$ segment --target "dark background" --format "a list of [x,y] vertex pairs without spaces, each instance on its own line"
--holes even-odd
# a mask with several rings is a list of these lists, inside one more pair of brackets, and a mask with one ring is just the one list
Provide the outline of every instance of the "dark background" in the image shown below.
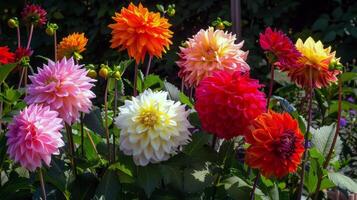
[[[258,78],[263,82],[267,81],[268,68],[264,61],[264,55],[257,42],[260,33],[268,26],[279,28],[288,34],[295,41],[299,37],[304,39],[311,35],[315,40],[320,39],[326,44],[332,45],[333,49],[337,49],[337,56],[341,57],[343,64],[355,64],[357,41],[357,2],[353,0],[304,0],[300,1],[288,0],[242,0],[242,36],[245,41],[244,49],[250,51],[248,62],[252,69],[252,76]],[[115,11],[120,11],[121,7],[129,4],[130,0],[89,0],[85,1],[77,0],[35,0],[30,2],[42,5],[47,11],[49,21],[57,23],[60,27],[58,31],[58,40],[67,35],[74,32],[84,32],[89,39],[82,63],[92,63],[96,64],[109,62],[109,64],[114,64],[127,57],[126,52],[120,54],[109,48],[110,30],[107,25],[113,22],[111,18]],[[172,4],[176,5],[176,15],[169,18],[174,33],[173,44],[167,54],[160,60],[154,59],[153,72],[177,84],[180,82],[177,76],[178,66],[174,63],[178,58],[177,53],[179,45],[202,28],[207,28],[218,16],[230,22],[230,0],[196,0],[192,1],[180,0],[161,0],[155,1],[141,0],[142,4],[152,11],[157,11],[155,5],[159,3],[165,6]],[[26,1],[12,0],[0,0],[0,46],[9,45],[13,51],[16,46],[16,30],[8,28],[6,21],[11,17],[19,15]],[[31,47],[35,50],[34,55],[41,55],[52,58],[53,54],[52,38],[45,34],[44,28],[36,28]],[[31,64],[38,67],[44,61],[34,56]],[[22,39],[26,39],[26,28],[22,26]],[[132,1],[136,4],[140,1]]]

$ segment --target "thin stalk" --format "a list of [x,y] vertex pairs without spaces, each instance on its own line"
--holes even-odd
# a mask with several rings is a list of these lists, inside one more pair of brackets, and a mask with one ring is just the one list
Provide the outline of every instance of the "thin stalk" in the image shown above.
[[106,87],[105,86],[104,102],[105,118],[105,124],[106,138],[108,150],[108,158],[110,162],[111,158],[110,143],[109,137],[110,138],[109,134],[108,119],[108,101],[107,103],[108,99],[107,100],[108,96],[108,92],[109,80],[107,80]]
[[184,80],[182,78],[181,85],[181,92],[184,93]]
[[98,152],[94,142],[90,134],[86,129],[85,131],[90,141],[92,146],[93,146],[93,148],[97,155],[98,157]]
[[20,78],[18,85],[18,89],[20,89],[22,84],[25,71],[25,67],[22,67]]
[[138,63],[135,64],[134,79],[133,94],[133,96],[137,96],[137,83],[138,69]]
[[217,137],[216,135],[213,135],[212,142],[211,146],[214,151],[216,145]]
[[21,33],[20,35],[20,29],[18,25],[17,27],[17,47],[20,48],[21,46],[21,35],[20,37]]
[[43,179],[42,169],[40,167],[38,171],[39,172],[39,176],[41,187],[43,198],[43,200],[46,200],[47,199],[46,195],[47,197],[45,189],[44,177]]
[[69,147],[69,151],[70,157],[73,173],[74,173],[76,177],[77,176],[76,163],[74,157],[74,144],[72,134],[72,129],[70,125],[66,123],[65,122],[65,127],[67,135],[68,143]]
[[81,142],[81,155],[84,156],[84,124],[83,119],[84,121],[83,117],[84,119],[84,115],[81,111],[80,116],[80,126]]
[[193,95],[194,87],[191,87],[190,90],[190,95],[189,96],[191,100],[193,99]]
[[300,182],[298,190],[297,200],[301,200],[302,192],[303,191],[304,179],[306,165],[308,152],[308,141],[310,129],[312,118],[312,102],[313,96],[312,77],[312,70],[310,66],[309,75],[309,87],[307,90],[308,94],[309,92],[308,99],[308,112],[307,110],[308,115],[307,128],[306,126],[305,139],[304,146],[305,150],[303,154],[303,158],[301,168],[300,178]]
[[255,191],[257,186],[260,175],[260,174],[259,170],[256,176],[254,181],[252,190],[250,194],[250,200],[254,200],[255,195]]
[[[113,115],[113,119],[115,119],[117,113],[118,101],[118,80],[115,79],[115,83],[113,84],[115,84],[114,93],[114,102]],[[116,156],[115,158],[116,151],[115,143],[116,137],[115,139],[115,134],[113,134],[113,152],[112,154],[113,158],[113,162],[115,162],[115,161]]]
[[[323,169],[326,169],[332,157],[333,151],[336,144],[339,133],[340,128],[340,124],[342,107],[342,81],[343,80],[339,79],[338,84],[338,112],[336,129],[335,133],[331,146],[327,155],[324,163],[323,164]],[[316,188],[314,195],[314,200],[317,200],[321,185],[323,176],[322,172],[318,177],[318,180]]]
[[[2,131],[2,119],[3,105],[3,101],[0,101],[0,135]],[[2,85],[0,82],[0,95],[2,91]],[[1,175],[1,170],[0,172],[0,177]],[[1,182],[0,180],[0,184],[1,186]]]
[[152,59],[153,58],[150,54],[148,64],[146,70],[145,76],[146,78],[149,74],[152,60]]
[[267,99],[267,110],[269,110],[269,106],[271,97],[272,96],[274,81],[274,66],[275,65],[271,64],[271,75],[270,82],[269,91]]
[[57,38],[56,29],[54,32],[54,36],[53,34],[54,38],[54,54],[55,62],[56,62],[58,58],[57,57]]
[[34,26],[35,25],[31,24],[30,29],[28,40],[26,48],[28,50],[30,47],[31,42],[33,34]]

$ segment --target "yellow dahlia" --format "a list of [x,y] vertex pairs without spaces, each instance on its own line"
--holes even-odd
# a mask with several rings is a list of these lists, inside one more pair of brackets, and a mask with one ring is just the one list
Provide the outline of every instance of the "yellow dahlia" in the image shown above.
[[[331,52],[331,47],[324,48],[322,43],[319,41],[315,42],[313,38],[309,37],[304,43],[301,39],[298,39],[295,45],[297,49],[302,55],[297,61],[297,67],[289,69],[288,74],[293,81],[304,88],[310,88],[310,78],[312,81],[312,88],[319,88],[327,86],[332,83],[337,81],[337,75],[341,73],[341,71],[336,69],[329,69],[330,63],[339,63],[339,58],[335,58],[335,52]],[[310,69],[311,71],[311,78],[310,75]]]
[[162,53],[166,51],[172,43],[170,39],[173,33],[168,29],[171,25],[166,18],[160,16],[160,13],[149,12],[149,10],[141,5],[137,6],[131,3],[127,8],[122,8],[120,13],[115,13],[114,19],[115,23],[108,26],[112,31],[111,48],[116,49],[117,47],[120,51],[126,49],[130,57],[133,57],[136,61],[136,63],[143,62],[144,58],[147,52],[151,56],[162,57]]
[[136,97],[132,97],[132,100],[126,100],[124,105],[119,108],[120,112],[118,117],[115,120],[115,124],[121,129],[120,138],[120,149],[127,155],[132,155],[136,165],[144,166],[151,162],[152,163],[168,160],[171,155],[177,152],[179,146],[187,144],[190,140],[191,133],[188,129],[192,127],[187,118],[189,113],[185,110],[185,106],[180,104],[181,103],[168,100],[168,93],[163,91],[159,92],[154,92],[149,89],[145,91]]
[[181,52],[179,53],[180,59],[177,63],[180,68],[179,75],[183,80],[187,86],[197,86],[200,81],[205,77],[211,75],[213,71],[217,70],[234,71],[240,71],[244,72],[250,69],[249,65],[245,62],[247,58],[248,53],[241,50],[243,43],[235,44],[236,39],[236,35],[220,30],[215,30],[211,26],[206,30],[201,30],[186,42],[185,47],[180,47]]
[[57,54],[59,59],[61,59],[64,57],[66,57],[68,59],[73,56],[77,56],[85,50],[87,49],[85,47],[88,41],[89,40],[85,37],[84,33],[73,33],[62,39],[57,48]]

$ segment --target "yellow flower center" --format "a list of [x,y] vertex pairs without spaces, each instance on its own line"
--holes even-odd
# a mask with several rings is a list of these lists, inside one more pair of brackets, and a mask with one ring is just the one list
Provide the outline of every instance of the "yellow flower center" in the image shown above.
[[159,119],[159,115],[158,111],[157,111],[153,109],[148,109],[150,110],[145,110],[141,112],[138,118],[139,118],[139,122],[147,127],[151,127],[150,128],[154,127],[155,123],[156,125]]

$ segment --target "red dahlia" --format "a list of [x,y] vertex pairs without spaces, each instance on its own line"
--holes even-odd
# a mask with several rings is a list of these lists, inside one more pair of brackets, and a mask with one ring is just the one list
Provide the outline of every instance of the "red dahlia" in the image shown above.
[[250,144],[246,152],[245,160],[250,167],[259,169],[264,177],[274,177],[281,178],[288,174],[296,171],[301,159],[304,149],[303,145],[304,137],[299,128],[297,121],[292,118],[287,112],[282,114],[271,111],[268,113],[264,113],[259,116],[253,121],[249,131],[245,136],[246,142]]
[[297,61],[301,55],[292,42],[282,31],[278,30],[272,30],[269,26],[265,31],[264,33],[260,33],[259,43],[263,50],[270,52],[274,55],[277,61],[273,64],[279,67],[279,69],[283,70],[287,70],[287,69],[295,66]]
[[202,128],[220,138],[230,139],[236,136],[245,134],[250,123],[253,119],[266,110],[266,103],[265,94],[259,90],[263,85],[259,84],[257,80],[250,78],[248,73],[243,74],[237,71],[232,73],[225,71],[215,71],[212,75],[207,77],[202,80],[196,90],[195,96],[196,100],[195,108],[197,111],[202,124]]
[[9,48],[6,46],[2,46],[4,47],[0,47],[0,64],[4,64],[3,65],[14,62],[15,55],[13,54],[15,53],[10,52]]
[[23,21],[28,25],[34,24],[32,25],[37,26],[41,26],[45,24],[46,24],[47,19],[46,17],[47,13],[41,6],[32,4],[27,4],[21,13]]

